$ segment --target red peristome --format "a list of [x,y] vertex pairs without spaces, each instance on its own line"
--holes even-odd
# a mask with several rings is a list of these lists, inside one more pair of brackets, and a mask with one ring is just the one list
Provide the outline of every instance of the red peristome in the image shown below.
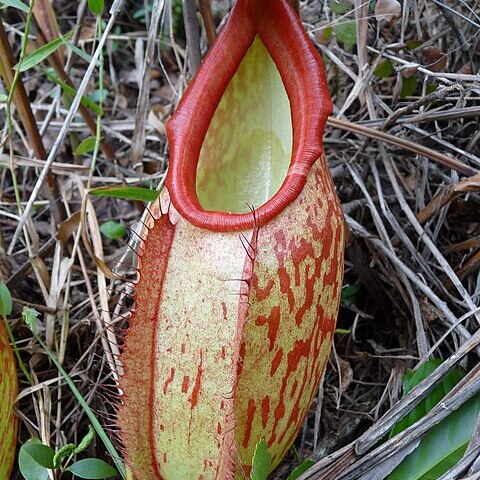
[[[195,226],[215,231],[229,231],[250,229],[266,224],[296,198],[304,186],[310,168],[323,152],[322,137],[326,120],[332,109],[321,57],[308,38],[299,19],[286,0],[237,0],[226,26],[209,52],[174,114],[167,124],[167,130],[170,146],[170,164],[166,182],[173,204],[180,214]],[[199,155],[209,125],[225,89],[236,71],[257,34],[270,54],[278,69],[290,101],[292,114],[293,144],[292,158],[287,175],[279,192],[255,211],[255,216],[249,213],[241,214],[205,210],[201,207],[196,194],[196,174]]]

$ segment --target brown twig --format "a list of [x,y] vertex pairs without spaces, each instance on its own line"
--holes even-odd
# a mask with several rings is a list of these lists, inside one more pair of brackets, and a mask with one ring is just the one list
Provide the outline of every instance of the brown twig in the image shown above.
[[[21,122],[27,134],[34,153],[38,158],[43,160],[47,158],[47,154],[40,135],[37,124],[30,105],[21,76],[19,76],[13,96],[13,100]],[[8,91],[11,89],[14,76],[14,71],[15,59],[2,22],[0,18],[0,74]],[[64,214],[62,207],[56,200],[58,196],[58,190],[56,180],[50,171],[46,178],[46,185],[45,192],[51,203],[52,212],[57,226],[61,222]]]
[[[12,289],[19,283],[25,279],[33,271],[33,267],[31,261],[27,261],[18,268],[8,279],[6,283],[9,288]],[[37,251],[37,257],[42,259],[46,258],[51,255],[55,247],[56,242],[56,238],[52,237]]]
[[442,165],[457,171],[467,176],[471,176],[477,173],[474,169],[456,159],[447,156],[432,149],[406,139],[392,135],[367,127],[344,120],[331,117],[327,120],[327,125],[354,133],[388,143],[426,157]]
[[[41,41],[41,44],[46,44],[58,38],[60,34],[53,9],[49,1],[39,0],[34,3],[33,13],[39,28],[38,37]],[[61,49],[56,49],[47,59],[61,80],[72,88],[76,90],[74,85],[64,68],[65,63],[65,58]],[[96,135],[96,122],[89,109],[81,103],[78,109],[92,135]],[[110,161],[114,160],[115,154],[108,139],[103,134],[100,143],[105,158]],[[66,92],[64,93],[72,100]]]
[[133,165],[140,163],[144,155],[145,143],[145,124],[147,116],[149,110],[148,106],[150,90],[150,84],[151,72],[150,67],[152,63],[154,55],[157,31],[164,5],[164,0],[155,0],[153,4],[152,13],[148,34],[145,56],[143,64],[142,78],[135,116],[135,129],[132,137],[131,160]]
[[471,192],[480,190],[480,173],[449,186],[444,189],[438,194],[417,214],[417,218],[420,223],[424,223],[434,215],[439,210],[458,196],[463,193]]
[[199,0],[199,7],[206,33],[207,38],[208,46],[211,47],[216,38],[217,34],[209,0]]
[[449,86],[443,86],[439,88],[434,92],[425,96],[418,100],[410,103],[405,107],[397,110],[390,115],[384,122],[381,127],[381,130],[385,131],[389,129],[393,125],[394,125],[399,118],[416,110],[423,105],[431,103],[442,99],[454,91],[462,91],[463,89],[460,84],[456,84]]
[[189,73],[193,78],[201,62],[200,42],[199,27],[196,12],[196,6],[194,0],[183,0],[183,13],[187,45],[187,49]]
[[[24,86],[21,76],[17,83],[13,96],[13,100],[21,122],[27,132],[31,146],[36,157],[42,159],[46,159],[46,152],[36,124]],[[4,82],[6,89],[10,91],[14,75],[13,67],[15,63],[14,56],[2,23],[0,20],[0,74]]]

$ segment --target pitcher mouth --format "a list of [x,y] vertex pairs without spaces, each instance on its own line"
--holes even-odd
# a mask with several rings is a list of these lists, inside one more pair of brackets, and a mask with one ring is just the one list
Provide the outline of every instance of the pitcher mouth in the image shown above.
[[247,213],[252,208],[263,205],[277,193],[286,177],[292,154],[292,131],[290,102],[277,68],[260,39],[257,35],[225,91],[208,128],[200,153],[197,168],[196,193],[202,208],[209,211],[221,211],[232,214]]
[[[223,29],[167,125],[167,130],[170,146],[170,163],[166,184],[173,204],[180,214],[195,226],[215,231],[232,231],[249,229],[266,224],[286,208],[302,191],[311,167],[323,152],[322,137],[326,120],[332,108],[321,58],[309,40],[300,21],[286,0],[266,0],[261,4],[247,0],[238,0],[229,18],[230,27]],[[270,186],[262,185],[258,196],[255,188],[242,197],[229,192],[225,203],[215,198],[215,181],[209,182],[204,168],[206,164],[204,152],[206,148],[209,128],[225,92],[256,38],[263,45],[276,66],[287,96],[291,118],[290,145],[287,137],[284,138],[277,173],[268,179]],[[260,175],[252,180],[258,182],[262,173],[260,168]],[[202,190],[202,182],[207,185],[207,190]],[[232,161],[243,161],[240,157]]]

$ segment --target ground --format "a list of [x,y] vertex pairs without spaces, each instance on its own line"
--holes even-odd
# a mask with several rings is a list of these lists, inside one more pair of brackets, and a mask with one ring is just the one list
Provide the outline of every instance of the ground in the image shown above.
[[[344,288],[333,350],[317,396],[295,446],[271,478],[285,479],[302,458],[323,459],[319,473],[306,473],[304,479],[361,478],[365,441],[375,445],[389,415],[399,421],[410,397],[400,402],[403,373],[430,358],[446,359],[448,367],[456,362],[471,375],[452,399],[460,402],[479,391],[476,375],[480,292],[480,164],[479,1],[421,0],[399,3],[395,1],[301,0],[301,17],[308,33],[323,57],[334,108],[324,135],[325,151],[349,229],[346,251]],[[5,125],[0,146],[2,171],[0,187],[1,276],[13,296],[14,310],[9,319],[21,356],[32,376],[32,386],[20,372],[20,397],[16,407],[21,421],[19,446],[33,435],[54,447],[77,441],[86,433],[88,422],[79,404],[21,318],[24,305],[39,311],[38,333],[56,353],[89,404],[111,429],[111,397],[115,395],[116,356],[131,291],[137,229],[144,209],[143,202],[85,196],[85,188],[128,184],[156,188],[163,181],[169,157],[164,125],[193,75],[195,45],[187,43],[181,1],[166,2],[159,21],[160,35],[150,51],[152,3],[126,0],[106,38],[100,68],[88,71],[99,38],[107,26],[98,24],[84,2],[35,0],[35,14],[23,54],[28,56],[47,40],[57,38],[56,27],[83,51],[83,58],[63,46],[21,74],[25,95],[18,94],[10,126],[4,102],[0,104],[0,117]],[[19,59],[27,13],[9,7],[0,11],[7,38],[15,58]],[[59,84],[71,82],[76,89],[90,75],[84,94],[103,108],[68,118],[71,100]],[[232,2],[212,1],[214,22],[219,29]],[[29,103],[38,125],[39,135],[18,106]],[[89,455],[108,459],[98,439],[89,448]],[[204,27],[198,45],[203,55],[208,48]],[[97,125],[102,137],[100,148],[92,151]],[[370,467],[387,461],[379,452],[376,460],[365,460]],[[143,78],[144,56],[150,54],[153,58]],[[123,281],[108,279],[111,269],[122,275]],[[49,175],[39,185],[47,157]],[[421,435],[418,430],[408,435],[408,444]],[[394,441],[388,447],[393,454],[401,449]],[[102,18],[111,18],[107,7]],[[475,435],[471,447],[479,445]]]

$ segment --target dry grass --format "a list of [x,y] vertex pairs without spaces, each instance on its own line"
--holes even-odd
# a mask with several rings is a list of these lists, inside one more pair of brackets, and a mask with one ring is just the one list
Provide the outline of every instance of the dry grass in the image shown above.
[[[480,303],[480,151],[479,147],[480,83],[480,0],[405,0],[400,18],[378,24],[370,2],[346,0],[347,14],[333,12],[332,1],[301,1],[302,20],[324,57],[335,109],[325,135],[326,151],[350,229],[344,284],[359,287],[352,300],[343,302],[337,326],[349,332],[336,335],[334,349],[317,398],[296,445],[298,455],[321,461],[301,479],[336,479],[375,478],[370,468],[392,464],[390,455],[419,438],[420,428],[406,433],[404,442],[393,441],[367,454],[389,428],[458,362],[471,374],[445,401],[460,404],[480,389],[478,374]],[[20,318],[24,304],[41,311],[40,333],[57,354],[91,406],[108,420],[111,413],[105,394],[118,376],[116,327],[121,327],[132,284],[107,278],[101,261],[125,278],[134,278],[132,249],[144,206],[120,200],[87,198],[85,188],[115,184],[160,185],[168,160],[163,127],[196,68],[195,56],[207,48],[206,32],[202,29],[199,44],[189,22],[185,31],[191,42],[187,44],[171,2],[155,1],[154,17],[141,11],[149,2],[119,0],[106,18],[104,83],[108,92],[101,121],[103,144],[93,167],[90,155],[74,155],[75,146],[88,135],[87,121],[62,101],[60,91],[40,71],[30,70],[22,77],[47,155],[41,156],[16,114],[11,148],[4,129],[1,139],[0,217],[2,250],[0,271],[14,298],[15,310],[11,320],[17,342],[34,380],[30,386],[22,376],[18,410],[21,421],[20,444],[34,434],[53,447],[78,441],[88,428],[86,417]],[[94,19],[83,2],[54,1],[52,8],[62,32],[75,29],[73,41],[89,55],[100,54]],[[64,51],[60,58],[73,85],[91,95],[99,86],[98,68]],[[433,357],[447,360],[429,381],[400,402],[402,373]],[[11,45],[18,56],[25,17],[10,9],[0,12]],[[132,229],[129,245],[100,235],[99,224],[116,219]],[[82,243],[78,213],[83,205],[88,213],[84,230],[98,261],[96,265]],[[461,478],[478,455],[479,436],[473,437],[464,470],[447,478]],[[355,46],[349,48],[341,40],[340,29],[351,21],[356,28]],[[217,26],[229,9],[230,1],[211,1]],[[298,461],[292,453],[272,477],[285,478]],[[395,70],[386,78],[377,77],[374,70],[388,59]],[[402,99],[401,92],[406,77],[418,79],[416,89]],[[445,414],[438,409],[423,423],[429,426]],[[35,26],[28,49],[42,41]],[[89,454],[102,457],[102,445],[92,444]],[[11,170],[16,174],[20,204],[16,202]],[[161,51],[155,34],[159,28],[163,36]]]

